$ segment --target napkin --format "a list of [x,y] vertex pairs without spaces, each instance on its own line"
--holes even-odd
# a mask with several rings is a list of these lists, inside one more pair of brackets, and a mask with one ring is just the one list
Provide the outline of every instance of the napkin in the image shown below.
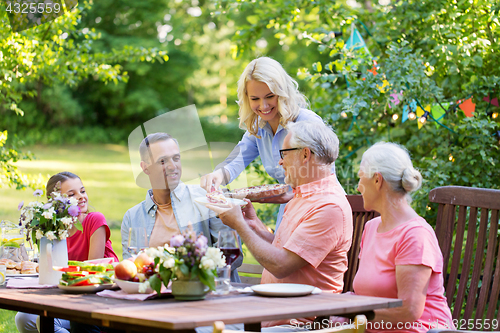
[[109,290],[104,290],[96,293],[98,296],[122,299],[133,300],[144,301],[150,299],[158,298],[167,297],[171,295],[171,289],[165,289],[162,285],[162,293],[158,296],[156,292],[140,294],[130,294],[126,293],[122,290],[115,290],[117,291]]
[[39,283],[39,278],[37,277],[23,277],[15,278],[11,277],[7,280],[7,284],[6,287],[8,288],[21,289],[40,289],[53,288],[57,288],[57,285],[45,285],[47,284],[41,285]]

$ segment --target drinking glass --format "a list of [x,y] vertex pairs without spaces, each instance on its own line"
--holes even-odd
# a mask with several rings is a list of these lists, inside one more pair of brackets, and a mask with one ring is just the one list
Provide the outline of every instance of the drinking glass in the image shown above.
[[128,246],[127,250],[131,253],[133,257],[136,257],[141,251],[145,250],[148,246],[148,241],[145,227],[130,227],[129,229]]
[[[232,230],[223,230],[219,232],[217,246],[225,256],[227,266],[229,267],[229,271],[231,271],[231,266],[236,259],[237,259],[240,254],[239,242],[238,237],[236,231]],[[230,284],[231,290],[233,288]]]

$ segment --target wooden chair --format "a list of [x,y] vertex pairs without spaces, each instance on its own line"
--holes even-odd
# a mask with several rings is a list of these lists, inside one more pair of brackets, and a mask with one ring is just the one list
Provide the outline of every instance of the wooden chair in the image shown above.
[[500,286],[500,237],[499,226],[500,190],[485,189],[456,186],[446,186],[433,189],[429,195],[430,202],[438,203],[438,210],[436,222],[436,233],[444,259],[443,271],[445,278],[445,288],[448,304],[452,310],[452,317],[460,322],[464,320],[467,329],[471,329],[469,322],[477,323],[475,329],[482,330],[486,319],[491,324],[493,319],[500,320],[499,302]]
[[352,209],[353,219],[353,231],[352,244],[348,254],[348,268],[344,275],[344,288],[342,292],[353,291],[353,287],[352,284],[358,268],[359,261],[358,257],[359,257],[360,246],[364,225],[371,219],[380,215],[378,212],[365,210],[364,207],[362,195],[346,195]]
[[[363,315],[357,315],[354,320],[353,324],[340,325],[325,329],[315,330],[309,331],[315,333],[364,333],[366,329],[367,321],[366,317]],[[217,321],[213,323],[214,330],[213,328],[213,333],[248,333],[250,332],[227,330],[225,330],[225,324],[221,321]]]
[[263,268],[261,265],[257,264],[242,264],[238,269],[238,273],[253,274],[251,275],[239,275],[242,283],[255,284],[260,284],[261,277],[262,271],[263,273]]

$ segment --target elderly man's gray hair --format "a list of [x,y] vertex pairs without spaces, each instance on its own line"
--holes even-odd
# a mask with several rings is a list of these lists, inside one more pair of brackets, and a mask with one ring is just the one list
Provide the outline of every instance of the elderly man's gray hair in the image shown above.
[[317,159],[317,160],[326,164],[332,164],[337,159],[339,151],[339,141],[337,136],[331,127],[325,124],[321,124],[317,122],[303,121],[299,121],[294,123],[291,122],[286,126],[290,134],[290,148],[303,148],[308,147],[313,152]]
[[140,156],[142,161],[149,162],[150,158],[149,145],[156,142],[161,141],[165,141],[171,139],[179,146],[178,141],[169,134],[168,133],[158,132],[159,133],[154,133],[150,134],[145,138],[144,138],[139,147]]

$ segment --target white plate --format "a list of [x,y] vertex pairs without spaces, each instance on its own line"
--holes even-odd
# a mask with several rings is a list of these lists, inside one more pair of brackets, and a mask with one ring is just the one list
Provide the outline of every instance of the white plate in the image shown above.
[[60,285],[59,283],[58,287],[64,291],[71,293],[92,293],[100,291],[106,289],[111,289],[117,286],[116,285],[111,283],[109,284],[96,284],[88,286],[68,286]]
[[[217,206],[222,207],[228,207],[227,205],[214,203],[209,202],[207,198],[205,197],[199,197],[194,199],[194,201],[195,201],[206,206],[208,204]],[[246,202],[243,200],[232,198],[226,198],[227,202],[233,205],[238,205],[242,206],[246,205]]]
[[[125,293],[130,294],[139,294],[139,287],[140,283],[138,282],[127,281],[118,279],[115,278],[114,280],[116,283]],[[146,290],[145,294],[153,293],[153,289],[149,286]]]
[[272,283],[268,284],[264,284],[256,285],[250,287],[254,292],[260,295],[269,296],[301,296],[310,294],[314,291],[315,287],[313,286],[302,284],[278,283]]
[[38,277],[39,275],[39,273],[35,273],[33,274],[5,274],[6,277],[15,277],[13,278],[18,277]]

